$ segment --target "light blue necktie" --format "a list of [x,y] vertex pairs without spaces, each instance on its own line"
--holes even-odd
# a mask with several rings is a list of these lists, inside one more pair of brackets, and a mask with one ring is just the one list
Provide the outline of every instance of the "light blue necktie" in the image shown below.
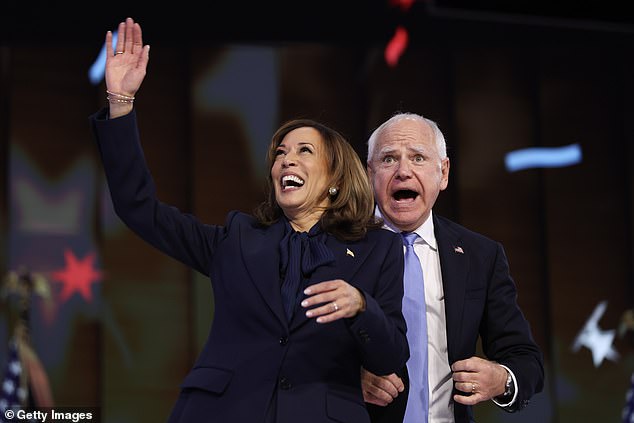
[[407,337],[410,349],[410,358],[407,363],[410,383],[408,400],[404,419],[404,423],[428,423],[428,405],[429,401],[428,380],[427,333],[425,295],[423,275],[420,261],[414,250],[413,244],[418,237],[417,233],[402,233],[404,245],[406,246],[404,265],[404,294],[402,310],[407,324]]

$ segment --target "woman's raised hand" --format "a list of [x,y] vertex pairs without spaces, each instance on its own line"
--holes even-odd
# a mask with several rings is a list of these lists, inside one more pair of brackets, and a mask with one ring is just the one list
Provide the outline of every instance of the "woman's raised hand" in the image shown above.
[[116,46],[113,50],[112,43],[113,32],[108,31],[106,35],[106,59],[105,78],[110,106],[110,117],[116,117],[127,113],[132,110],[134,98],[146,74],[147,65],[149,60],[149,45],[143,45],[141,26],[131,18],[127,18],[125,22],[121,22],[118,27],[118,36]]

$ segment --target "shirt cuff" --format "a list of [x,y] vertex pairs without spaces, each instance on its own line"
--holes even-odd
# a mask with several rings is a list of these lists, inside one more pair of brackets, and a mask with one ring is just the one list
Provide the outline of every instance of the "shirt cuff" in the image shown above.
[[501,397],[496,397],[492,398],[492,401],[497,405],[503,408],[507,408],[511,406],[515,403],[518,393],[519,388],[517,382],[516,378],[513,372],[507,366],[500,364],[500,366],[507,370],[511,376],[513,385],[514,385],[514,392],[513,396],[509,402],[505,403],[500,402],[496,399],[499,399]]

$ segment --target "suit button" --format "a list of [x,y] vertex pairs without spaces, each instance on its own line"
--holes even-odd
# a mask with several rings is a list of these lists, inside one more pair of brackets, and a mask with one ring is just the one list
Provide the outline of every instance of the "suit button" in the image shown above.
[[358,333],[360,337],[363,341],[364,343],[368,343],[370,340],[370,339],[369,335],[365,329],[360,329]]
[[286,337],[281,337],[279,340],[279,344],[283,346],[285,346],[288,342],[288,338]]
[[280,389],[285,390],[286,390],[290,389],[292,385],[291,384],[289,380],[285,377],[280,377],[279,382]]

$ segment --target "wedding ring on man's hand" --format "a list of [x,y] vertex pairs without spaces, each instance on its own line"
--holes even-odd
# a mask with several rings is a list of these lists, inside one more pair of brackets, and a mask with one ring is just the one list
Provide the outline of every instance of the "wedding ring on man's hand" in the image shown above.
[[475,394],[476,390],[476,384],[474,383],[470,384],[472,385],[471,393],[474,394]]
[[339,310],[339,306],[335,303],[337,302],[333,302],[332,304],[334,312],[338,311]]
[[125,53],[123,52],[125,51],[117,51],[116,53],[115,51],[115,56],[121,54]]

